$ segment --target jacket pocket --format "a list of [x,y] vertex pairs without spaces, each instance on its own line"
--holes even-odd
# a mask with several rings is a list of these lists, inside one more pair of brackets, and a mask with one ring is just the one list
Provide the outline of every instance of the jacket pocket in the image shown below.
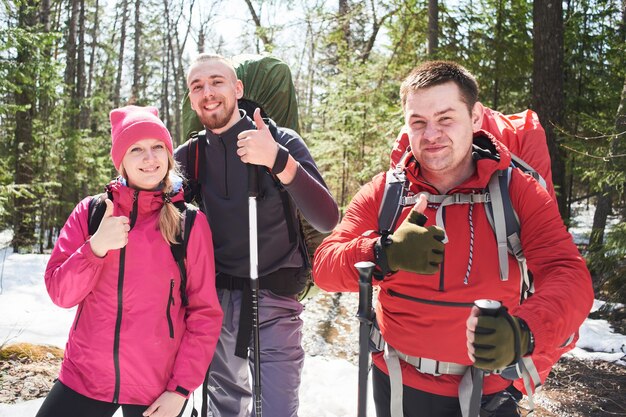
[[172,319],[171,314],[171,308],[174,304],[175,302],[174,301],[173,292],[175,284],[174,279],[170,279],[170,286],[168,299],[167,306],[166,315],[168,323],[169,330],[169,334],[170,338],[174,338],[174,328]]
[[419,298],[407,295],[393,290],[388,290],[389,296],[401,298],[406,300],[419,303],[431,305],[449,307],[453,307],[470,308],[475,304],[472,302],[458,302],[442,301],[434,300]]
[[73,330],[76,331],[84,306],[84,302],[81,302],[79,306],[75,321],[74,325]]

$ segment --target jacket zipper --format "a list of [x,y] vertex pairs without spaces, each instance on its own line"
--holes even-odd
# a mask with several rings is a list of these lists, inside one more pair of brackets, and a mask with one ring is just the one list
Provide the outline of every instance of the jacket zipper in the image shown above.
[[[445,290],[444,283],[444,277],[445,255],[445,249],[444,252],[442,256],[442,262],[440,265],[439,287],[439,291],[442,292]],[[444,227],[445,227],[446,214],[445,207],[443,207],[442,210],[442,219]]]
[[229,198],[228,179],[228,158],[227,149],[226,145],[222,136],[219,136],[220,142],[223,148],[224,152],[224,181],[225,197]]
[[389,290],[388,292],[391,296],[400,298],[415,302],[431,305],[450,307],[470,308],[475,304],[472,302],[466,302],[468,303],[459,302],[439,301],[420,298],[414,297],[394,291],[395,290]]
[[170,284],[169,296],[168,301],[166,313],[169,328],[169,332],[170,338],[174,339],[174,329],[172,320],[171,315],[171,306],[175,304],[175,301],[173,295],[173,291],[175,284],[174,279],[171,279]]
[[[120,334],[122,321],[123,303],[123,287],[124,281],[125,253],[126,247],[123,247],[120,251],[119,269],[118,276],[117,307],[117,314],[114,338],[113,355],[115,374],[115,386],[113,398],[113,403],[118,403],[119,399],[120,385],[120,367],[119,356]],[[132,229],[135,223],[137,217],[138,197],[139,191],[135,191],[133,197],[133,204],[130,216],[130,228]]]

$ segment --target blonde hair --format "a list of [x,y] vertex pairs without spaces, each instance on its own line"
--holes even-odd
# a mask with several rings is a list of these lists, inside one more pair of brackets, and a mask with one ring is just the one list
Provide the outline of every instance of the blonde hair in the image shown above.
[[177,239],[181,230],[181,224],[183,217],[181,213],[175,205],[170,201],[168,196],[173,190],[173,184],[170,177],[171,173],[179,174],[177,165],[172,155],[168,153],[168,172],[163,181],[163,186],[162,190],[164,198],[164,202],[159,215],[159,222],[158,227],[163,237],[170,245],[179,243]]
[[216,61],[220,62],[226,65],[229,70],[230,74],[234,80],[238,79],[235,68],[233,62],[229,59],[219,54],[201,53],[194,58],[190,63],[189,67],[187,71],[186,76],[187,83],[189,83],[189,76],[193,68],[198,65],[209,62]]

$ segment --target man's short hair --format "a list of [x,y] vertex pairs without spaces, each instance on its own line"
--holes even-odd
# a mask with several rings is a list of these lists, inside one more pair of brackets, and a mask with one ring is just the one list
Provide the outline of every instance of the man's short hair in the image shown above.
[[413,69],[409,75],[403,81],[400,88],[400,94],[402,106],[404,110],[407,100],[408,94],[417,90],[431,87],[449,82],[453,82],[459,87],[461,94],[461,98],[467,105],[470,113],[474,105],[478,100],[478,84],[474,76],[464,67],[456,63],[448,61],[428,61]]
[[186,74],[186,79],[188,79],[190,73],[192,68],[197,65],[206,62],[215,61],[219,61],[225,64],[230,68],[231,68],[234,75],[235,79],[237,79],[236,71],[235,71],[233,62],[229,59],[223,56],[218,54],[204,53],[200,53],[191,61],[188,70]]

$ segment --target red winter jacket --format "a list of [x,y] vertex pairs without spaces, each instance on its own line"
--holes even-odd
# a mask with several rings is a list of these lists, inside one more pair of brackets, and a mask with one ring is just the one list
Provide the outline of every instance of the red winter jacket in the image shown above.
[[[110,250],[104,258],[95,257],[90,247],[88,229],[89,198],[84,199],[74,209],[60,233],[45,272],[47,290],[55,304],[67,308],[78,305],[76,316],[70,332],[59,377],[61,382],[77,392],[93,399],[124,404],[149,405],[165,391],[174,391],[186,397],[201,384],[213,355],[221,327],[222,313],[215,290],[215,274],[211,233],[205,216],[198,211],[189,239],[187,251],[187,291],[189,305],[182,308],[180,294],[180,273],[169,246],[157,228],[159,212],[163,204],[162,192],[136,191],[113,181],[109,187],[113,194],[114,215],[131,217],[134,194],[138,192],[136,221],[128,236],[124,260],[120,260],[121,250]],[[183,199],[181,191],[172,200],[178,201]]]
[[[535,294],[520,306],[520,274],[516,259],[509,255],[509,281],[500,281],[496,241],[493,229],[488,222],[483,204],[474,204],[471,216],[474,231],[473,262],[469,267],[470,245],[470,207],[467,203],[448,206],[444,210],[445,229],[449,240],[445,247],[444,262],[437,275],[422,275],[400,271],[373,284],[381,286],[375,313],[384,338],[391,346],[408,355],[467,365],[471,365],[466,346],[466,320],[474,300],[484,298],[500,300],[509,308],[510,313],[525,320],[535,337],[534,355],[541,355],[558,347],[581,325],[590,310],[593,299],[590,275],[559,215],[557,207],[548,194],[534,179],[518,170],[513,170],[510,185],[511,201],[520,219],[522,247],[534,276]],[[313,271],[316,284],[328,291],[358,291],[358,275],[354,265],[358,261],[374,261],[374,245],[379,235],[369,232],[378,230],[378,215],[384,190],[385,178],[384,172],[364,186],[352,200],[341,223],[316,251]],[[476,161],[476,172],[448,194],[479,192],[485,189],[493,173],[508,166],[510,162],[510,153],[497,140],[478,134],[474,142],[500,155],[500,161],[484,157]],[[457,396],[461,376],[443,375],[438,377],[420,373],[407,363],[401,361],[404,384],[420,390],[446,396]],[[406,169],[412,192],[438,193],[433,187],[418,179],[419,167],[413,160]],[[493,375],[486,378],[484,392],[488,394],[504,389],[510,382]],[[435,223],[436,207],[429,205],[425,213],[428,218],[427,226]],[[382,371],[387,369],[381,354],[375,354],[374,362]],[[401,224],[412,207],[404,207],[397,224]],[[463,282],[469,268],[468,281]]]

